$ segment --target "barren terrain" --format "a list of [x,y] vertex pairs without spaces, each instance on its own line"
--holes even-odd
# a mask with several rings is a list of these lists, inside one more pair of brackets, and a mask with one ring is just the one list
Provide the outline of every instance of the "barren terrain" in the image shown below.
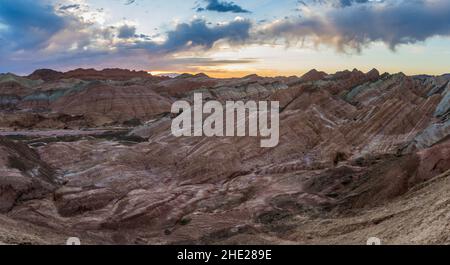
[[[24,77],[8,74],[0,74],[0,244],[64,244],[68,237],[79,237],[84,244],[365,244],[368,237],[379,237],[384,244],[450,244],[450,76],[407,76],[403,74],[381,74],[375,69],[367,73],[356,70],[329,74],[313,70],[303,76],[267,78],[253,75],[242,78],[217,79],[202,75],[183,75],[173,78],[152,76],[144,72],[110,69],[102,71],[79,69],[64,73],[43,69]],[[280,102],[280,143],[275,148],[260,148],[260,139],[251,137],[174,137],[171,133],[171,104],[180,99],[192,101],[194,93],[203,93],[203,99],[224,102],[228,100],[276,100]]]

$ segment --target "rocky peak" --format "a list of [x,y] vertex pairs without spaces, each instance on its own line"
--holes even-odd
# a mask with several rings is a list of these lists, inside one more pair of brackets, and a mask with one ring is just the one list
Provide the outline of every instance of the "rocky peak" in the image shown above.
[[302,80],[305,81],[315,81],[323,79],[326,75],[327,77],[327,73],[320,71],[315,70],[317,69],[312,69],[301,77]]
[[64,73],[64,78],[75,78],[85,80],[118,80],[116,81],[128,80],[134,78],[149,78],[153,76],[147,72],[114,68],[109,68],[101,70],[91,69],[82,69],[80,68]]
[[193,76],[195,78],[211,78],[209,76],[204,73],[199,73]]
[[374,68],[373,69],[366,73],[367,78],[371,80],[375,80],[379,78],[380,76],[380,74],[378,70]]
[[243,79],[257,79],[261,78],[259,75],[255,74],[249,74],[251,75],[244,76]]
[[28,76],[29,79],[37,80],[50,81],[58,80],[64,77],[64,73],[50,69],[38,69]]

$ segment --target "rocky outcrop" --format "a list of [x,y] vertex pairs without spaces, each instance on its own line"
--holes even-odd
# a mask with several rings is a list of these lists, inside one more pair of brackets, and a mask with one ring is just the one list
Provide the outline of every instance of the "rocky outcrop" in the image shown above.
[[450,83],[449,83],[443,93],[442,92],[443,97],[441,101],[438,105],[434,114],[437,117],[441,117],[447,115],[449,115],[448,114],[450,110]]
[[306,73],[301,77],[302,81],[317,81],[323,79],[327,76],[327,73],[320,71],[320,72],[315,69],[313,69]]
[[64,78],[74,78],[86,80],[128,80],[134,78],[148,78],[152,77],[150,74],[144,71],[133,71],[121,69],[104,69],[99,71],[94,69],[77,69],[64,73]]
[[63,79],[68,79],[72,78],[86,80],[128,80],[134,78],[151,78],[152,76],[148,73],[144,71],[133,71],[122,69],[105,69],[101,70],[91,69],[77,69],[63,73],[49,69],[40,69],[33,72],[33,73],[27,77],[34,80],[53,81]]
[[4,213],[21,203],[28,200],[43,198],[57,187],[57,183],[54,170],[39,158],[39,155],[22,143],[15,143],[0,137],[0,213]]
[[412,143],[413,146],[417,148],[421,149],[433,146],[435,144],[447,138],[450,134],[450,120],[445,121],[447,122],[441,123],[436,123],[431,125],[424,130],[424,131],[417,135]]
[[121,122],[134,118],[143,119],[149,119],[156,115],[163,113],[170,112],[171,104],[171,100],[161,96],[148,87],[140,86],[123,86],[119,87],[103,84],[93,84],[86,89],[80,92],[72,94],[69,96],[60,98],[51,104],[50,108],[59,112],[74,115],[99,115],[107,117],[114,121]]
[[61,79],[65,78],[64,77],[64,73],[57,71],[56,71],[49,69],[38,69],[28,76],[29,79],[36,80],[42,80],[47,82],[49,81],[53,81]]
[[41,80],[33,80],[23,77],[18,76],[10,73],[7,74],[0,74],[0,85],[5,84],[6,82],[7,86],[9,86],[13,83],[18,85],[18,86],[27,88],[31,88],[38,85],[43,83],[43,81]]

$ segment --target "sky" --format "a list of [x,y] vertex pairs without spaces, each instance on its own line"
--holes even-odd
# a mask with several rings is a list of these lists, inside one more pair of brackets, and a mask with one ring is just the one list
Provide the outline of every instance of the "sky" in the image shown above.
[[356,68],[366,72],[376,67],[380,72],[439,75],[450,72],[450,0],[244,0],[28,0],[0,0],[0,72],[12,72],[18,74],[30,74],[34,69],[47,68],[64,71],[77,68],[124,68],[148,71],[155,74],[168,73],[195,73],[202,72],[215,77],[239,77],[251,74],[258,74],[263,76],[294,75],[300,76],[311,69],[316,69],[331,73],[341,70]]

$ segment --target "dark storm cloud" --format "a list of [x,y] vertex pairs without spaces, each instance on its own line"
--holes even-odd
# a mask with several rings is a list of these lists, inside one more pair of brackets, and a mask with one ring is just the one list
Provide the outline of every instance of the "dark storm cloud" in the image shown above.
[[310,40],[317,44],[325,44],[334,46],[341,51],[352,49],[360,50],[365,46],[373,42],[384,42],[392,49],[401,44],[408,44],[423,41],[435,36],[450,36],[450,1],[442,0],[418,0],[410,1],[392,0],[394,1],[373,2],[351,5],[344,8],[328,8],[320,11],[314,10],[298,19],[278,21],[260,31],[264,41],[283,38],[290,44]]
[[118,38],[125,39],[131,38],[135,36],[136,32],[136,27],[134,26],[124,25],[118,28]]
[[38,1],[30,0],[2,0],[0,7],[0,24],[6,25],[6,29],[0,30],[0,39],[1,45],[0,49],[16,50],[23,49],[33,49],[41,46],[45,44],[51,36],[66,26],[66,21],[55,13],[54,8]]
[[80,5],[78,4],[73,4],[71,5],[64,5],[59,8],[61,10],[77,9],[81,8],[80,7]]
[[225,40],[232,44],[242,44],[250,38],[250,30],[252,26],[251,22],[249,20],[239,19],[225,24],[217,25],[213,27],[209,27],[206,21],[201,19],[196,19],[191,22],[178,24],[174,30],[167,32],[167,40],[159,44],[152,42],[141,43],[140,46],[149,49],[149,51],[161,53],[168,53],[177,52],[194,48],[200,48],[204,50],[211,49],[216,42],[220,40]]
[[197,8],[197,12],[206,11],[226,12],[239,13],[249,13],[251,12],[247,10],[238,5],[233,2],[229,2],[217,0],[206,0],[204,1],[208,3],[205,7],[201,7]]

